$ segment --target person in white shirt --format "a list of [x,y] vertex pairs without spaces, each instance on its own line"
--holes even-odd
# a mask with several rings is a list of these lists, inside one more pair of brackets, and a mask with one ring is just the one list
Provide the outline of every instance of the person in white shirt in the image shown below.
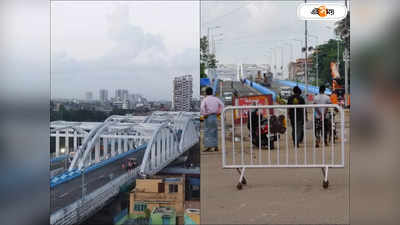
[[[327,125],[329,121],[327,121],[327,113],[328,109],[323,107],[320,107],[315,109],[315,129],[316,143],[316,147],[319,147],[320,142],[320,138],[322,135],[322,128],[323,130],[322,123],[322,118],[324,118],[324,131],[326,131]],[[314,97],[314,104],[331,104],[331,101],[329,96],[324,93],[326,89],[324,85],[321,85],[319,89],[319,94]],[[328,132],[324,132],[324,136],[325,144],[327,144],[327,140],[326,140]]]

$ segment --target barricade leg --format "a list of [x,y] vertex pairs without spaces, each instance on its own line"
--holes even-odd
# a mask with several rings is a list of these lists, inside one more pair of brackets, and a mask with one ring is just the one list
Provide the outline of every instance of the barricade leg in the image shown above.
[[323,184],[323,188],[326,189],[329,187],[328,172],[328,167],[324,167],[323,169],[322,167],[322,172],[324,177]]
[[241,171],[238,167],[237,170],[238,171],[240,175],[239,182],[236,187],[237,187],[238,190],[241,190],[242,189],[242,185],[246,185],[247,183],[247,181],[244,176],[245,170],[245,166],[244,169],[243,167]]

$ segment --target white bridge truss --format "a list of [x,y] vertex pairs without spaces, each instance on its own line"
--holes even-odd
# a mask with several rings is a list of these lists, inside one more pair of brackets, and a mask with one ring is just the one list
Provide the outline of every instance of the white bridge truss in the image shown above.
[[[50,124],[51,137],[55,137],[55,146],[56,156],[60,155],[62,149],[64,154],[69,154],[73,150],[73,158],[69,170],[81,170],[102,161],[128,151],[142,145],[147,145],[139,174],[143,176],[155,174],[199,141],[199,133],[197,129],[196,121],[198,113],[176,112],[153,112],[150,116],[146,117],[140,116],[111,116],[102,123],[96,122],[77,122],[55,121]],[[65,148],[60,148],[60,141],[62,137]],[[73,147],[69,148],[71,138]]]
[[[69,172],[79,170],[84,170],[85,168],[141,146],[146,146],[143,158],[140,166],[124,174],[75,202],[58,210],[51,214],[50,221],[51,224],[73,224],[81,222],[83,218],[87,218],[104,205],[112,197],[119,193],[119,187],[125,184],[138,176],[146,177],[157,173],[193,146],[199,141],[198,121],[199,117],[199,113],[176,112],[154,112],[149,116],[145,117],[131,116],[112,116],[108,118],[103,122],[77,122],[55,121],[50,124],[50,135],[55,138],[56,157],[61,155],[62,153],[67,154],[74,152],[72,161],[69,168]],[[64,141],[64,147],[60,148],[61,141]],[[72,141],[72,147],[70,147],[70,141]]]

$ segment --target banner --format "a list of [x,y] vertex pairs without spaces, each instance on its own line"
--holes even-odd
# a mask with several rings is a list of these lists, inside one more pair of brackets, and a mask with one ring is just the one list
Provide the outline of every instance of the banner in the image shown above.
[[[269,95],[261,95],[247,96],[235,97],[233,102],[235,107],[236,106],[241,106],[262,105],[272,105],[273,103],[273,99],[271,94],[267,94]],[[240,123],[240,118],[242,118],[243,122],[247,122],[248,116],[248,112],[245,110],[235,110],[234,113],[234,117],[235,123]],[[262,112],[263,117],[266,118],[268,115],[268,109],[263,109]],[[274,113],[273,109],[269,109],[269,114],[273,115]]]

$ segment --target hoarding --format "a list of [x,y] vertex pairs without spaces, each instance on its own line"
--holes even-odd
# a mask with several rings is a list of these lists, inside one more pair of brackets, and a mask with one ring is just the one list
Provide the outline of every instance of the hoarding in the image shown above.
[[[235,97],[233,101],[234,106],[241,106],[262,105],[272,105],[273,103],[273,99],[271,94],[267,94],[269,95],[259,95],[245,96]],[[234,113],[234,117],[235,123],[240,123],[240,118],[242,118],[243,122],[247,122],[248,116],[248,112],[245,110],[235,110]],[[268,113],[272,115],[274,114],[274,113],[273,109],[269,109],[269,113],[267,109],[265,109],[261,111],[264,118],[265,116],[265,119],[268,115]]]

